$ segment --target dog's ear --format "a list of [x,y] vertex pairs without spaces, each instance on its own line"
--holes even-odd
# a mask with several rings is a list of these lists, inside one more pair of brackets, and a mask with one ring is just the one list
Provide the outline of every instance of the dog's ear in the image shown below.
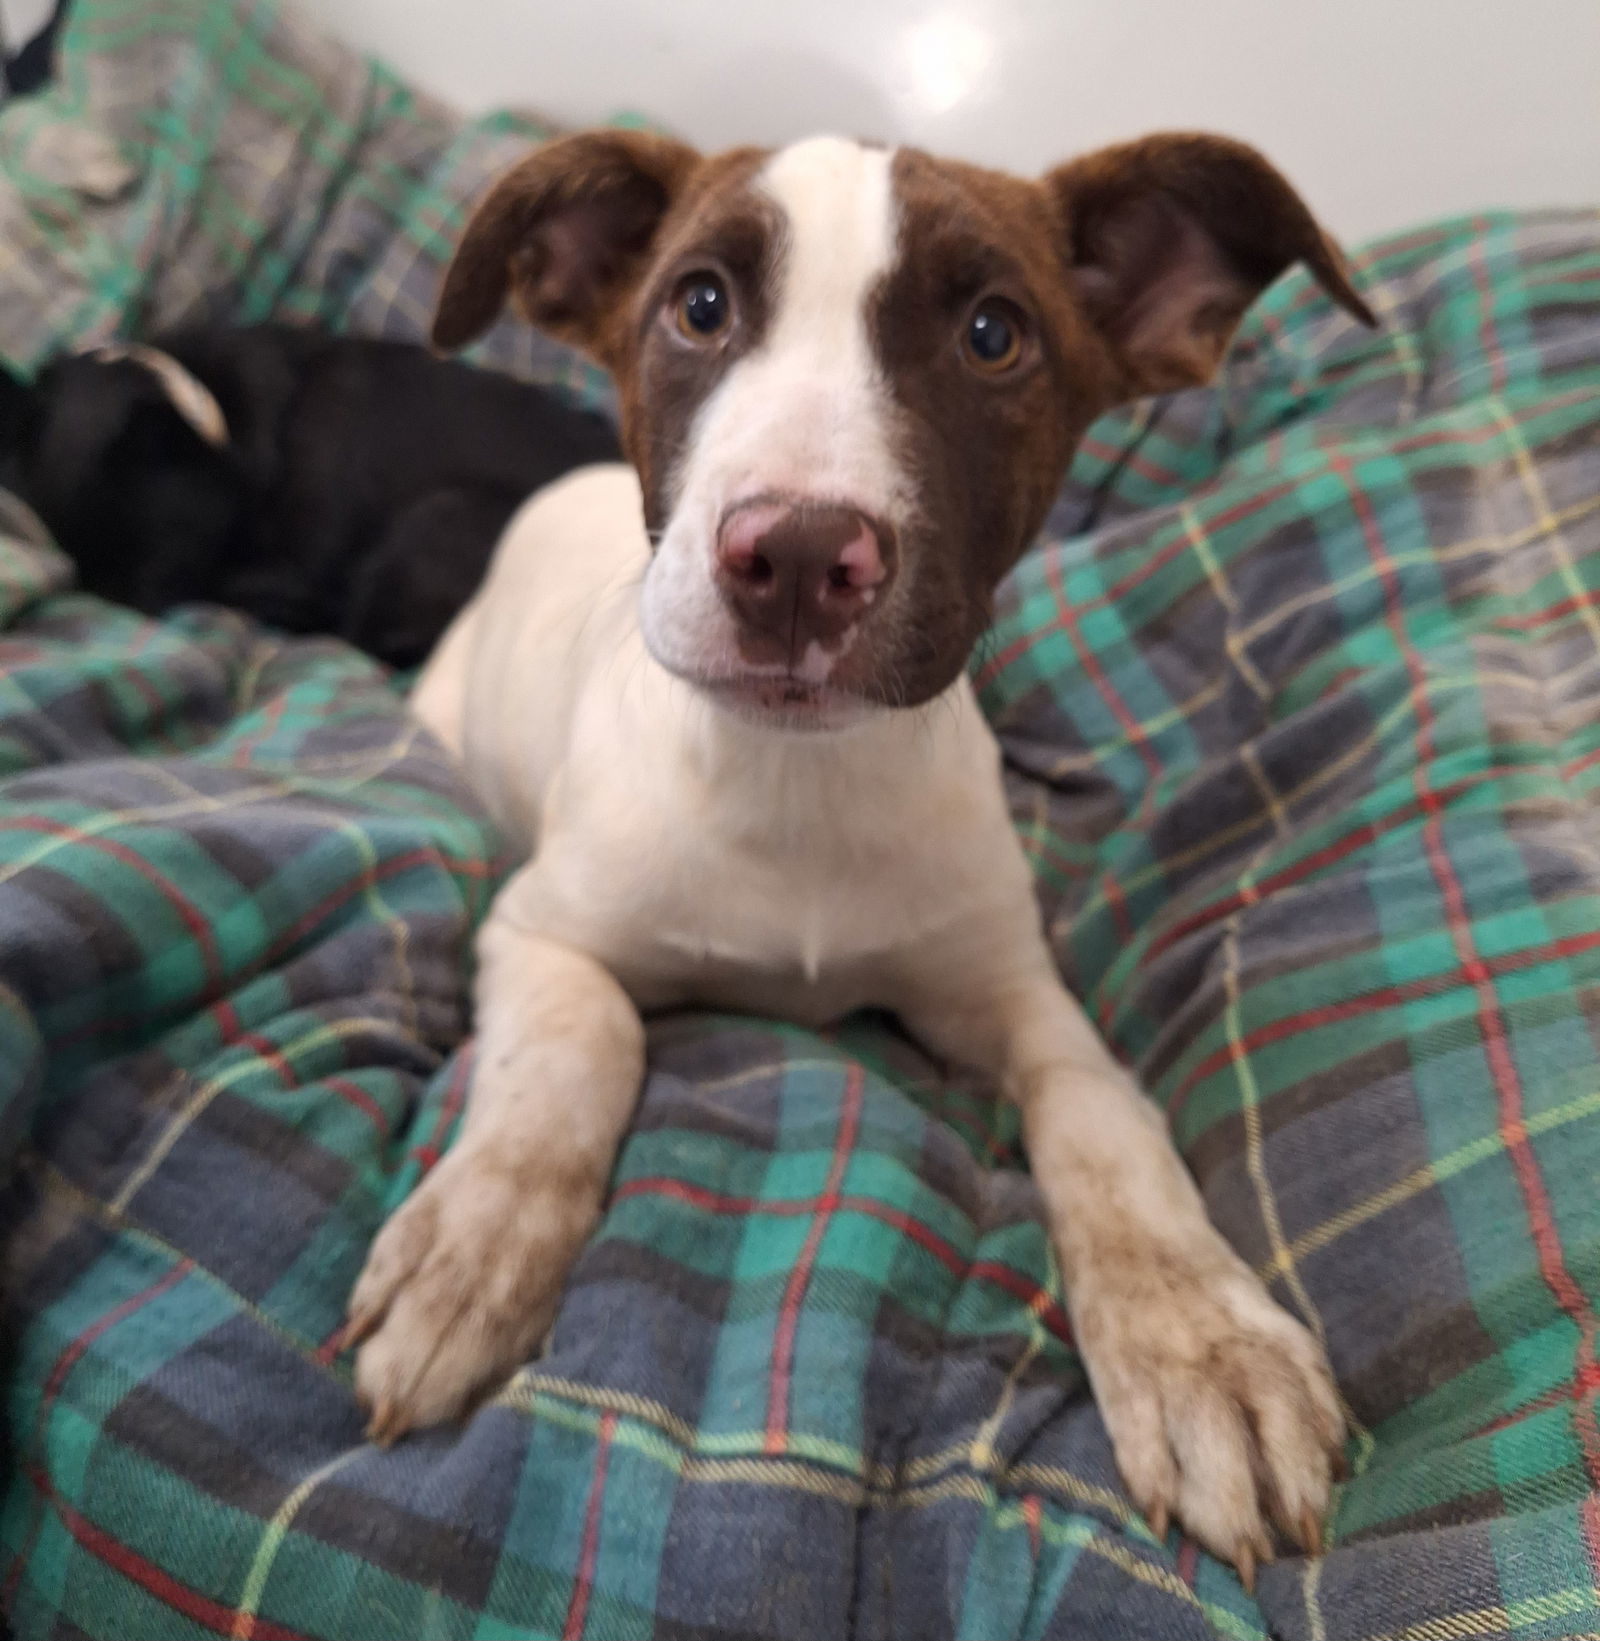
[[1288,182],[1255,150],[1237,141],[1209,135],[1163,134],[1101,150],[1061,166],[1043,179],[1060,218],[1073,283],[1084,309],[1114,351],[1129,397],[1194,385],[1210,380],[1243,314],[1261,291],[1292,264],[1303,261],[1333,300],[1364,324],[1376,327],[1377,320],[1350,281],[1341,254]]
[[671,203],[701,160],[695,150],[675,141],[641,132],[585,132],[556,140],[534,151],[492,187],[472,216],[445,278],[432,326],[432,343],[441,350],[459,348],[479,336],[497,318],[509,295],[530,323],[608,363],[615,320],[644,267],[654,236]]

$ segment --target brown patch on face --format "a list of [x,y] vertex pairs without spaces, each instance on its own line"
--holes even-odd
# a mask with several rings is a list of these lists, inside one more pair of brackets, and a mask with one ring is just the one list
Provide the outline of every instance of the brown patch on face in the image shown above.
[[[902,597],[889,666],[907,703],[928,699],[956,677],[990,618],[993,591],[1041,526],[1078,441],[1091,421],[1112,401],[1116,373],[1107,351],[1072,299],[1063,276],[1049,201],[1036,184],[904,149],[895,155],[893,177],[901,221],[898,263],[874,296],[868,326],[898,409],[900,454],[920,499],[916,519],[903,530]],[[1018,364],[994,375],[977,368],[963,350],[963,339],[978,305],[997,297],[1024,332]]]
[[[1110,406],[1141,394],[1195,385],[1210,379],[1245,309],[1270,281],[1301,259],[1340,305],[1368,325],[1374,317],[1350,284],[1337,250],[1286,181],[1256,152],[1224,138],[1160,136],[1087,156],[1035,183],[905,149],[893,159],[900,237],[898,262],[875,296],[869,325],[899,411],[901,455],[920,499],[918,517],[905,533],[902,594],[883,671],[897,679],[894,698],[913,703],[935,694],[957,675],[989,620],[992,592],[1037,532],[1087,425]],[[1015,363],[989,372],[963,351],[962,339],[976,312],[992,298],[1025,332]]]
[[[583,132],[540,147],[495,184],[475,211],[445,278],[432,329],[438,348],[460,348],[485,331],[509,300],[531,324],[586,351],[613,374],[618,388],[624,451],[640,472],[650,530],[665,524],[675,466],[700,405],[735,362],[757,345],[768,321],[783,227],[779,211],[749,186],[767,153],[749,147],[706,158],[677,142],[639,132]],[[666,311],[687,279],[707,272],[724,282],[732,299],[733,317],[725,335],[701,341],[676,332]]]
[[[760,343],[770,320],[782,247],[783,222],[775,206],[750,186],[766,157],[765,150],[743,149],[706,160],[662,222],[651,263],[627,312],[627,342],[613,367],[618,389],[623,447],[640,474],[648,529],[659,532],[670,514],[675,476],[699,408],[735,363]],[[732,316],[725,334],[705,343],[687,341],[672,324],[669,309],[687,279],[705,271],[719,276],[732,300]]]

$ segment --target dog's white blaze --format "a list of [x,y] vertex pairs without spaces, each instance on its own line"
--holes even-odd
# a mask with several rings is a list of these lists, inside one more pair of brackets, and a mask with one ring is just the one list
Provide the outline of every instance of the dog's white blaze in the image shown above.
[[[777,300],[765,344],[743,373],[793,390],[806,410],[805,396],[822,392],[833,408],[873,421],[881,410],[883,384],[868,334],[868,298],[893,265],[897,237],[889,153],[834,138],[819,138],[782,150],[768,163],[757,184],[778,203],[785,216],[787,235]],[[797,431],[802,441],[831,457],[840,429],[809,418]],[[733,383],[732,397],[745,397]]]
[[[641,616],[653,650],[661,659],[691,667],[717,664],[731,644],[731,629],[712,580],[715,532],[726,509],[758,495],[778,493],[852,504],[895,525],[908,506],[908,481],[894,459],[890,428],[894,404],[870,338],[869,303],[898,256],[898,216],[892,182],[892,152],[824,136],[782,149],[768,161],[755,184],[778,205],[784,224],[773,305],[765,336],[753,351],[733,366],[699,411],[680,472],[674,509],[645,585]],[[807,658],[806,681],[823,683],[834,662]]]

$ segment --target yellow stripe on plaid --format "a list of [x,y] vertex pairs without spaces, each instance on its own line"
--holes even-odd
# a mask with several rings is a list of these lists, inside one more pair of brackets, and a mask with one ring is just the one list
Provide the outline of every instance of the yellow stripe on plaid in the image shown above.
[[238,1603],[232,1633],[233,1641],[252,1641],[261,1599],[277,1553],[301,1507],[321,1483],[368,1449],[364,1446],[349,1449],[318,1467],[292,1489],[267,1523],[256,1553],[252,1560]]

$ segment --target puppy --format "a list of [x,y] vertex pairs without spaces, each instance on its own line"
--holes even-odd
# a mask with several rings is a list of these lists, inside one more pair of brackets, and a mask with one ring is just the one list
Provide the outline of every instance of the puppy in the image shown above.
[[1102,151],[1029,182],[904,150],[828,138],[710,158],[649,135],[582,134],[542,147],[492,189],[471,221],[443,286],[433,335],[454,348],[489,326],[509,294],[531,322],[589,350],[615,373],[630,464],[576,474],[535,499],[512,523],[484,589],[450,630],[419,684],[415,708],[456,752],[527,860],[497,898],[478,943],[476,1079],[458,1143],[378,1236],[349,1305],[358,1384],[378,1440],[458,1414],[531,1354],[549,1325],[569,1266],[591,1230],[645,1070],[641,1012],[695,1001],[820,1024],[865,1005],[886,1006],[934,1052],[987,1074],[1018,1106],[1082,1353],[1128,1485],[1158,1533],[1174,1514],[1249,1581],[1277,1529],[1315,1550],[1345,1425],[1323,1352],[1213,1229],[1157,1111],[1103,1044],[1058,977],[1002,791],[998,751],[963,672],[997,584],[1038,530],[1082,431],[1109,405],[1209,378],[1242,312],[1266,283],[1301,259],[1342,308],[1372,324],[1330,243],[1287,183],[1254,151],[1218,138],[1168,135]]
[[337,634],[396,667],[419,663],[479,584],[497,539],[517,506],[534,490],[581,464],[616,458],[616,435],[602,418],[571,409],[538,388],[435,357],[417,346],[272,325],[174,334],[150,346],[115,343],[49,365],[31,390],[15,380],[0,383],[0,479],[30,503],[77,566],[84,589],[153,615],[192,600],[230,605],[289,632]]

